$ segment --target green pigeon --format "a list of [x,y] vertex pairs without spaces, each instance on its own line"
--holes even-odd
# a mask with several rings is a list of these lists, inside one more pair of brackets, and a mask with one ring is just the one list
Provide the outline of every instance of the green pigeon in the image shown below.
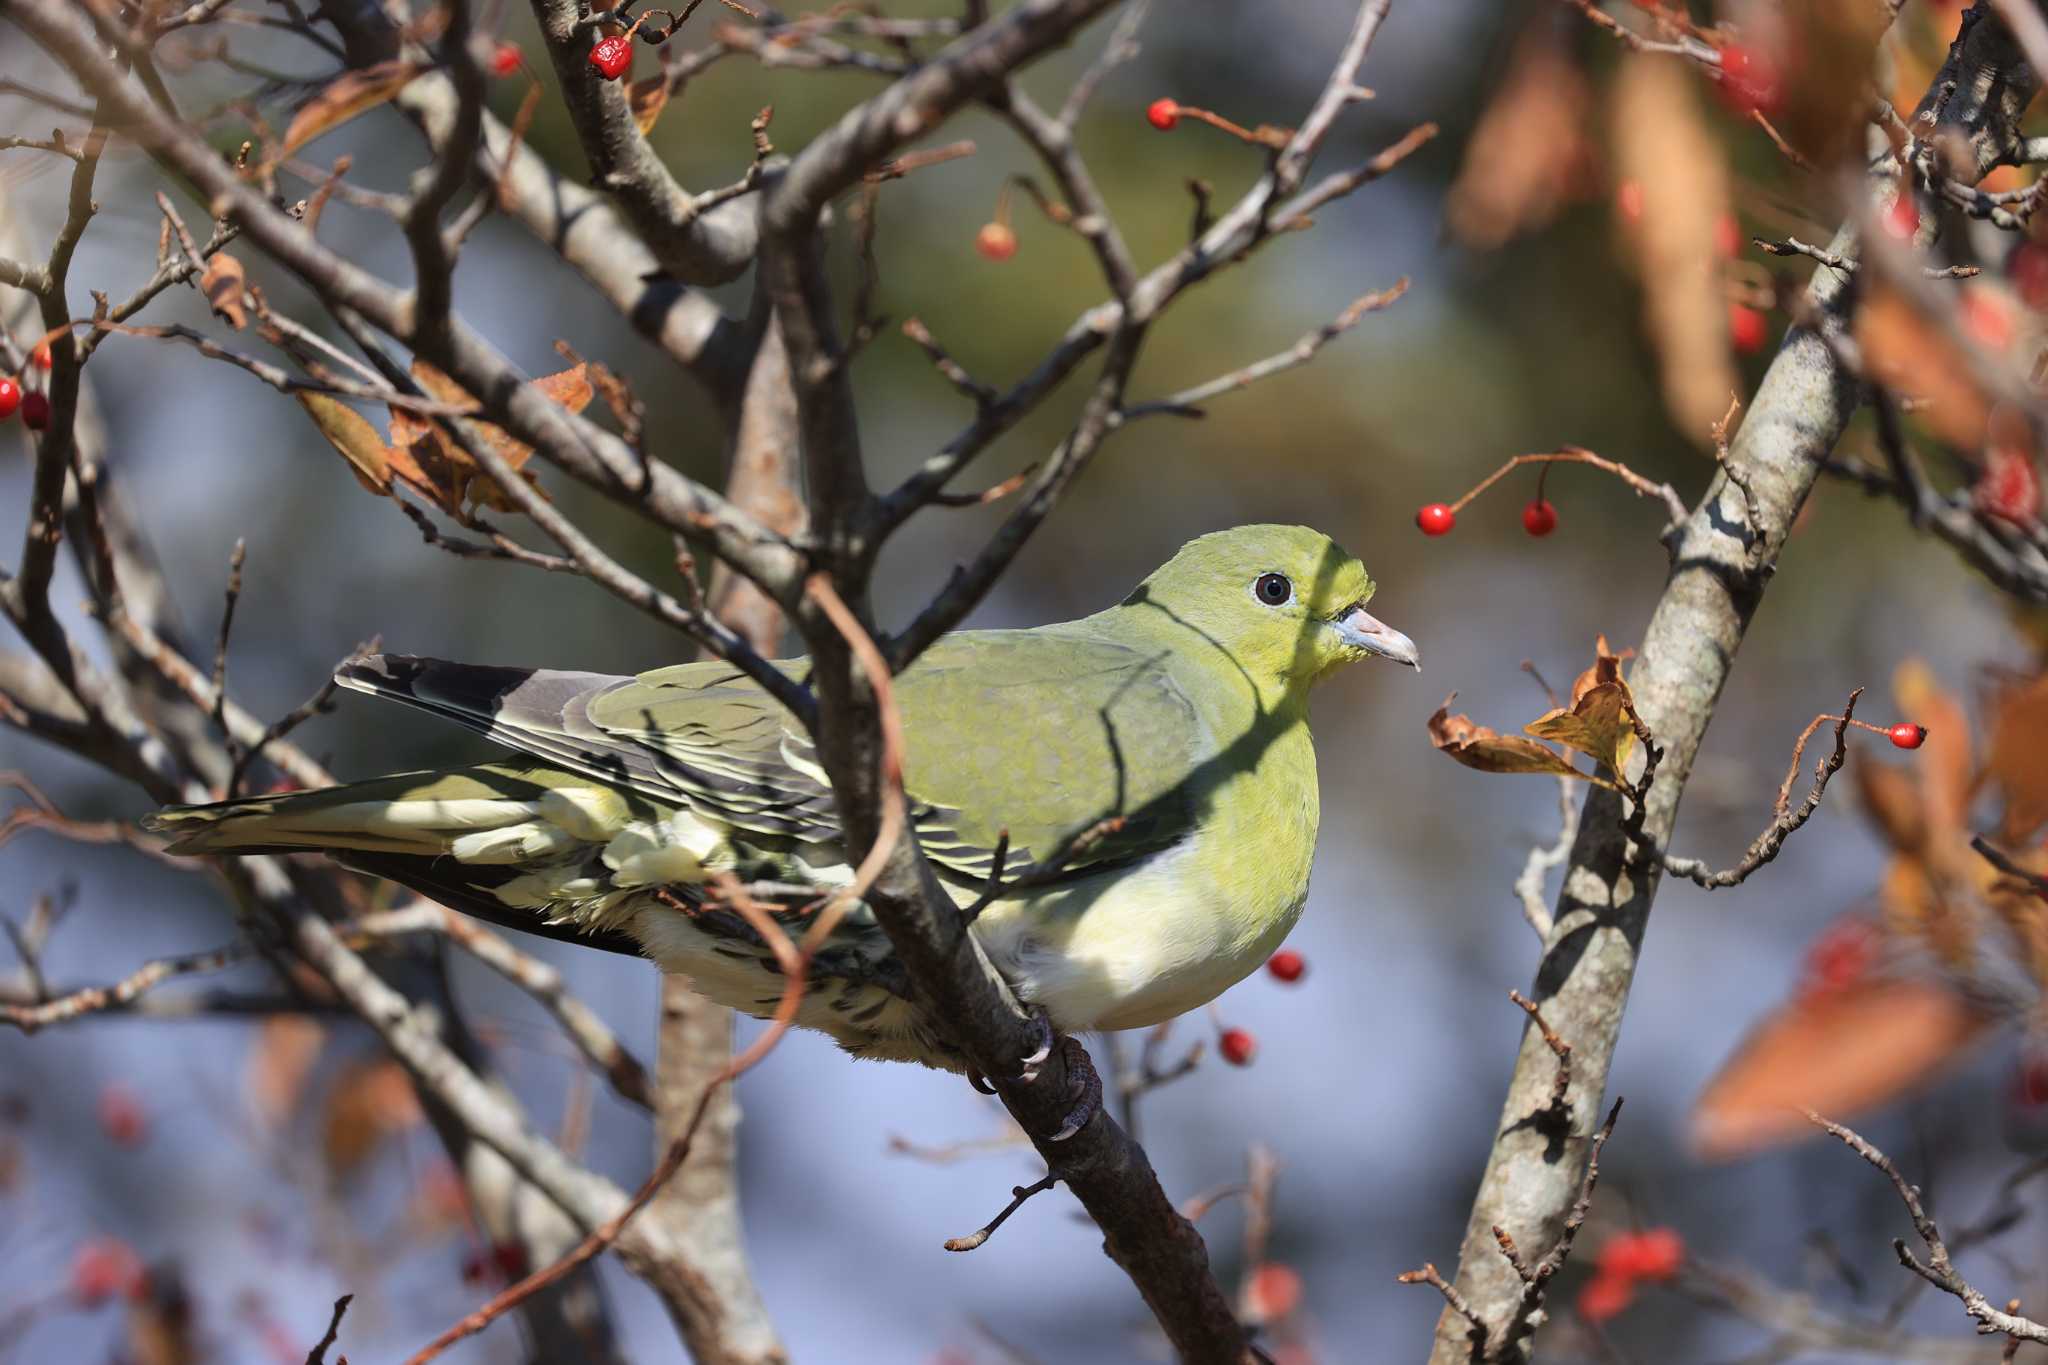
[[[1023,630],[961,631],[941,638],[896,680],[912,828],[941,881],[962,906],[987,901],[970,929],[1019,997],[1060,1033],[1151,1026],[1208,1002],[1267,960],[1298,919],[1305,901],[1318,822],[1318,788],[1307,713],[1310,687],[1340,664],[1375,656],[1418,667],[1415,644],[1364,610],[1375,588],[1364,567],[1323,534],[1301,527],[1251,524],[1194,539],[1115,606],[1078,620]],[[760,885],[796,934],[822,895],[852,879],[831,791],[807,734],[769,694],[725,661],[684,664],[629,677],[374,655],[345,664],[336,681],[449,718],[519,753],[509,761],[161,811],[144,821],[182,854],[318,852],[498,924],[646,956],[711,998],[758,1017],[774,1011],[782,988],[767,946],[710,884],[720,874]],[[918,999],[870,909],[855,906],[818,953],[797,1021],[861,1056],[967,1069]],[[801,680],[805,661],[778,665]]]

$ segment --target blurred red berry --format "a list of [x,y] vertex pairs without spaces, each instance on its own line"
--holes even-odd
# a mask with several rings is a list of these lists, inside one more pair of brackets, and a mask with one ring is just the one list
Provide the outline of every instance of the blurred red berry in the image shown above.
[[70,1275],[70,1291],[81,1307],[95,1307],[116,1296],[137,1298],[146,1290],[147,1273],[139,1256],[125,1241],[114,1237],[96,1237],[81,1243],[74,1255]]
[[1626,179],[1617,184],[1615,201],[1617,210],[1625,221],[1632,224],[1640,222],[1644,211],[1644,192],[1640,182],[1633,179]]
[[1909,188],[1902,186],[1896,198],[1883,215],[1883,224],[1887,233],[1900,240],[1910,240],[1917,233],[1920,222],[1919,207]]
[[1280,982],[1291,983],[1299,981],[1306,972],[1306,960],[1300,952],[1292,949],[1282,949],[1272,955],[1267,964],[1267,971]]
[[622,36],[614,35],[603,38],[592,47],[588,59],[590,63],[607,80],[616,80],[630,67],[632,60],[632,48],[630,40]]
[[975,240],[975,250],[985,258],[997,262],[1006,261],[1014,256],[1018,248],[1018,240],[1013,230],[1004,223],[991,221],[980,228]]
[[1990,350],[1999,351],[2006,349],[2014,338],[2015,328],[2011,312],[2003,300],[1989,290],[1974,287],[1965,293],[1961,305],[1962,321],[1965,329],[1976,342]]
[[2007,264],[2008,277],[2023,303],[2029,308],[2037,310],[2048,308],[2048,248],[2033,242],[2027,242],[2018,247],[2009,258]]
[[1455,513],[1448,505],[1441,503],[1432,503],[1421,507],[1416,516],[1416,525],[1426,535],[1434,537],[1449,533],[1455,525]]
[[1731,42],[1720,49],[1722,78],[1720,89],[1724,98],[1738,113],[1746,116],[1753,112],[1769,113],[1777,107],[1781,96],[1781,85],[1776,63],[1769,55]]
[[110,1083],[100,1090],[97,1105],[98,1121],[105,1135],[118,1146],[132,1148],[141,1146],[148,1136],[148,1116],[141,1101],[132,1090],[118,1083]]
[[1753,355],[1762,350],[1767,338],[1767,321],[1763,313],[1746,305],[1730,303],[1728,311],[1728,322],[1731,341],[1738,354]]
[[1867,919],[1853,916],[1841,919],[1830,925],[1806,952],[1803,963],[1802,994],[1817,994],[1845,989],[1866,975],[1879,957],[1878,927]]
[[1540,538],[1548,535],[1555,530],[1558,524],[1558,517],[1554,505],[1543,499],[1535,499],[1526,504],[1522,511],[1522,523],[1526,532],[1531,536]]
[[1609,1276],[1634,1280],[1668,1281],[1676,1275],[1685,1258],[1684,1242],[1675,1229],[1661,1226],[1638,1233],[1627,1233],[1610,1238],[1601,1249],[1597,1264],[1596,1276]]
[[1890,741],[1898,748],[1910,750],[1920,748],[1928,732],[1924,727],[1911,722],[1899,722],[1891,727],[1888,733]]
[[1597,1272],[1581,1289],[1577,1301],[1577,1310],[1580,1317],[1591,1323],[1603,1323],[1617,1316],[1629,1306],[1634,1296],[1634,1282],[1631,1278]]
[[1252,1273],[1246,1287],[1247,1304],[1255,1321],[1270,1322],[1285,1318],[1299,1306],[1303,1296],[1303,1284],[1298,1272],[1284,1263],[1263,1262]]
[[27,427],[40,432],[48,427],[51,416],[51,406],[47,395],[40,392],[30,392],[23,396],[20,403],[22,419]]
[[493,51],[490,60],[490,69],[493,74],[500,77],[510,76],[519,70],[523,61],[522,49],[515,43],[507,41],[499,43]]
[[1984,467],[1972,490],[1972,501],[1980,512],[2025,527],[2037,522],[2041,509],[2041,491],[2037,467],[2029,453],[1995,445],[1987,454]]
[[1218,1041],[1219,1052],[1227,1063],[1241,1067],[1250,1065],[1257,1051],[1257,1041],[1249,1031],[1234,1027],[1223,1030]]
[[19,384],[12,378],[0,377],[0,420],[11,417],[22,404],[23,394]]
[[529,1272],[530,1264],[525,1248],[517,1242],[503,1242],[494,1246],[491,1251],[491,1261],[498,1274],[509,1282],[524,1278]]
[[2048,1058],[2023,1056],[2020,1066],[2014,1080],[2013,1101],[2022,1107],[2032,1109],[2048,1103]]
[[46,342],[36,344],[32,354],[33,363],[41,370],[48,371],[53,368],[54,361],[50,346]]
[[1178,104],[1170,98],[1161,98],[1154,101],[1147,107],[1146,114],[1147,121],[1156,129],[1163,131],[1171,131],[1177,126],[1180,112]]
[[1721,257],[1730,258],[1738,255],[1742,248],[1743,237],[1737,216],[1732,213],[1723,213],[1716,220],[1714,228],[1715,249]]

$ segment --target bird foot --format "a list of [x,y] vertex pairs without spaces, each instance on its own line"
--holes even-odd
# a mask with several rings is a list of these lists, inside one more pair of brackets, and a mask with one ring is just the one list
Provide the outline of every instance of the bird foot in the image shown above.
[[1060,1130],[1051,1136],[1050,1141],[1059,1142],[1069,1140],[1091,1121],[1103,1107],[1103,1089],[1100,1077],[1083,1045],[1070,1035],[1057,1040],[1065,1058],[1069,1083],[1069,1097],[1073,1101]]
[[[1066,1066],[1070,1106],[1059,1129],[1048,1140],[1056,1142],[1068,1140],[1080,1131],[1102,1108],[1103,1092],[1101,1080],[1084,1046],[1075,1038],[1058,1034],[1043,1008],[1034,1006],[1031,1013],[1039,1032],[1040,1041],[1031,1054],[1021,1059],[1019,1070],[1011,1080],[1017,1084],[1032,1084],[1038,1080],[1045,1064],[1056,1050],[1062,1053]],[[970,1068],[966,1075],[973,1088],[984,1095],[996,1095],[998,1091],[983,1074]]]

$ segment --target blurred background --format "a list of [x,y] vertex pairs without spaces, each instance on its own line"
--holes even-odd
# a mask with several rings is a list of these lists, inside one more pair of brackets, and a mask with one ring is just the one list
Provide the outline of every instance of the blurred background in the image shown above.
[[[1285,1338],[1325,1361],[1419,1359],[1441,1303],[1394,1277],[1428,1259],[1450,1268],[1524,1021],[1506,991],[1529,986],[1537,946],[1510,888],[1529,849],[1556,836],[1555,784],[1473,772],[1432,751],[1423,726],[1447,690],[1478,721],[1511,731],[1546,707],[1523,659],[1561,687],[1591,662],[1595,636],[1633,643],[1664,583],[1663,507],[1584,467],[1553,469],[1554,534],[1523,532],[1535,472],[1518,470],[1436,540],[1416,533],[1415,508],[1459,495],[1511,455],[1579,443],[1696,498],[1713,467],[1697,404],[1668,379],[1631,209],[1621,47],[1558,4],[1397,4],[1363,73],[1377,97],[1344,117],[1321,165],[1350,165],[1427,119],[1444,133],[1397,171],[1183,300],[1150,338],[1134,396],[1157,397],[1281,350],[1359,295],[1410,277],[1409,293],[1299,369],[1211,403],[1202,421],[1151,418],[1115,437],[972,624],[1039,624],[1107,606],[1192,535],[1249,520],[1313,523],[1362,556],[1381,586],[1373,611],[1419,641],[1426,670],[1349,669],[1316,700],[1324,824],[1295,985],[1259,973],[1177,1027],[1168,1055],[1227,1024],[1257,1038],[1251,1066],[1216,1059],[1143,1102],[1143,1139],[1176,1199],[1242,1178],[1250,1143],[1280,1159],[1269,1255],[1301,1278]],[[89,1018],[27,1038],[0,1030],[0,1284],[0,1358],[24,1362],[142,1359],[121,1307],[61,1302],[82,1247],[117,1238],[187,1294],[198,1360],[299,1360],[342,1291],[357,1295],[341,1344],[358,1365],[412,1352],[500,1282],[448,1202],[439,1144],[394,1095],[366,1029],[326,1020],[301,1074],[279,1081],[280,1056],[306,1044],[257,1021]],[[1033,1201],[973,1255],[943,1252],[1039,1173],[1022,1146],[936,1164],[891,1149],[999,1137],[1002,1111],[949,1076],[852,1060],[799,1034],[739,1084],[748,1244],[768,1306],[800,1362],[1128,1361],[1163,1356],[1142,1306],[1064,1190]],[[296,706],[359,641],[467,660],[629,672],[680,660],[688,646],[583,582],[447,557],[362,490],[290,401],[191,350],[114,337],[89,367],[115,463],[151,527],[195,636],[210,638],[235,538],[249,550],[228,675],[241,701],[265,716]],[[1769,870],[1731,892],[1667,884],[1657,903],[1610,1091],[1629,1103],[1607,1155],[1589,1243],[1628,1225],[1676,1227],[1690,1252],[1856,1304],[1843,1276],[1814,1269],[1823,1236],[1884,1304],[1898,1285],[1888,1238],[1908,1231],[1890,1190],[1840,1148],[1808,1141],[1711,1164],[1689,1142],[1693,1103],[1754,1023],[1797,991],[1808,947],[1840,913],[1873,903],[1891,852],[1842,784]],[[1889,724],[1894,671],[1916,658],[1969,709],[1988,668],[2032,658],[2004,600],[1884,501],[1824,482],[1783,557],[1688,789],[1676,849],[1728,864],[1762,826],[1799,729],[1864,685],[1868,717]],[[1302,0],[1285,6],[1159,6],[1080,126],[1080,140],[1142,264],[1185,241],[1193,176],[1227,202],[1260,171],[1259,153],[1193,122],[1160,134],[1142,112],[1165,95],[1253,124],[1300,119],[1355,7]],[[1002,386],[1023,373],[1102,288],[1085,244],[1012,194],[1016,256],[997,264],[973,249],[1009,175],[1037,169],[997,122],[969,112],[938,138],[973,137],[979,152],[881,191],[878,306],[895,321],[915,315],[975,376]],[[515,225],[487,222],[463,260],[457,308],[530,372],[555,370],[557,338],[627,375],[648,405],[652,448],[697,478],[719,478],[721,427],[708,401]],[[32,832],[0,847],[0,912],[19,920],[41,892],[72,900],[44,964],[56,986],[111,980],[151,957],[222,945],[237,931],[213,887],[125,850],[88,849]],[[1746,398],[1785,326],[1769,278],[1804,282],[1809,265],[1747,250],[1749,232],[1824,241],[1840,209],[1684,65],[1666,83],[1717,157],[1744,240],[1722,283],[1769,331],[1732,314],[1705,344]],[[1974,1213],[2039,1138],[2005,1029],[1863,1124],[1956,1214]],[[771,70],[732,56],[697,78],[663,117],[656,143],[686,185],[725,184],[748,164],[748,118],[772,102],[777,146],[793,150],[876,85],[868,76]],[[540,1010],[485,970],[457,961],[458,994],[543,1129],[586,1106],[585,1158],[629,1188],[649,1169],[650,1123],[587,1082]],[[878,484],[909,471],[972,414],[893,325],[857,361],[866,449]],[[474,759],[477,743],[427,719],[351,696],[298,734],[344,778]],[[122,148],[72,278],[120,297],[149,272],[157,230],[151,168]],[[1603,1325],[1620,1359],[1736,1359],[1766,1339],[1755,1325],[1662,1293]],[[1004,508],[925,511],[891,547],[877,596],[900,623],[994,527]],[[525,938],[649,1058],[658,980],[645,964]],[[0,768],[25,770],[74,817],[134,818],[138,792],[3,731]],[[313,155],[357,154],[357,183],[402,189],[414,135],[387,110],[330,135]],[[555,474],[549,492],[644,574],[665,573],[667,546]],[[681,1349],[653,1297],[610,1263],[604,1275],[632,1359],[676,1359]],[[61,218],[64,176],[13,151],[0,193],[37,245]],[[1884,78],[1926,83],[1957,10],[1910,0]],[[1079,403],[1073,385],[982,461],[977,486],[1045,455]],[[403,243],[364,214],[333,205],[322,231],[370,268],[404,279]],[[2037,1224],[2006,1240],[2019,1262],[1964,1261],[2017,1294],[2039,1289]],[[1102,25],[1026,78],[1054,104],[1107,33]],[[17,523],[28,500],[27,445],[11,426],[0,449],[0,505]],[[1222,1200],[1201,1224],[1223,1274],[1238,1274],[1242,1202]],[[1569,1307],[1586,1266],[1568,1270],[1546,1356],[1597,1356]],[[531,139],[565,169],[581,159],[552,97]],[[248,60],[310,75],[319,55],[236,35]],[[1956,1305],[1927,1294],[1908,1323],[1965,1342]],[[449,1359],[519,1360],[516,1329],[500,1324]],[[277,308],[315,315],[281,272],[244,253]],[[212,326],[196,293],[177,290],[144,319]],[[47,62],[10,36],[0,75],[48,83]],[[7,122],[40,131],[50,116],[9,99]],[[1851,763],[1898,757],[1860,734]],[[525,14],[505,31],[537,52]]]

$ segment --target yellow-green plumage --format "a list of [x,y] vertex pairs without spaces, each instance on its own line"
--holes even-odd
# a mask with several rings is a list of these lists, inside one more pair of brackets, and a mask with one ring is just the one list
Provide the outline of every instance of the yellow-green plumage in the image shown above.
[[[1375,653],[1414,664],[1413,645],[1362,611],[1374,587],[1360,564],[1307,528],[1250,525],[1194,540],[1121,603],[1086,619],[1028,630],[957,633],[940,641],[898,680],[914,830],[945,884],[963,905],[985,890],[1005,830],[1007,876],[1057,861],[1057,875],[989,905],[973,927],[993,963],[1063,1031],[1147,1026],[1205,1003],[1258,966],[1291,929],[1305,901],[1319,806],[1307,718],[1308,688],[1335,665]],[[755,1014],[772,1011],[781,989],[761,942],[732,911],[701,903],[709,874],[820,889],[849,879],[830,792],[804,734],[767,694],[726,663],[691,664],[626,678],[380,656],[345,667],[340,682],[443,714],[523,753],[523,761],[392,777],[320,791],[166,810],[147,820],[185,853],[317,850],[492,920],[643,952],[714,998]],[[799,1023],[829,1033],[854,1053],[956,1067],[934,1023],[921,1017],[884,935],[863,906],[849,915],[819,958]]]

